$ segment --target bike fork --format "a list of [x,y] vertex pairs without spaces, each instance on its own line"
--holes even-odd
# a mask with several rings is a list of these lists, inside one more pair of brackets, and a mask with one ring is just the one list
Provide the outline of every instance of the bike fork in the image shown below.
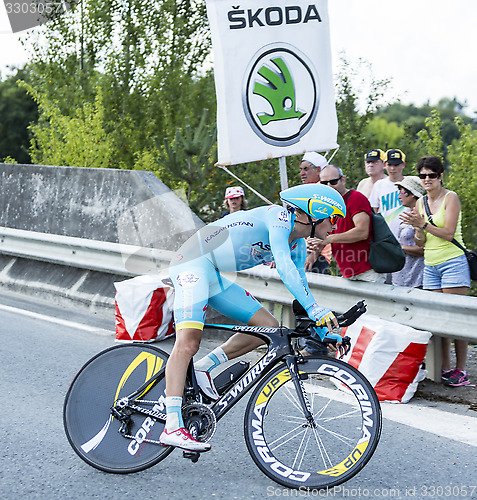
[[292,355],[288,355],[285,359],[288,368],[291,376],[291,379],[295,387],[298,398],[298,401],[302,409],[304,416],[308,422],[312,427],[316,427],[316,425],[311,406],[307,396],[303,382],[300,376],[299,370],[297,362],[296,357]]

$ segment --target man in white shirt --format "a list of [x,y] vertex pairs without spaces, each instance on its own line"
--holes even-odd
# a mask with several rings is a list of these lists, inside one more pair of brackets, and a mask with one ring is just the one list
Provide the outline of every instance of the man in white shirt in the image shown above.
[[356,189],[357,191],[363,193],[369,200],[372,189],[377,181],[386,178],[384,161],[385,159],[385,153],[380,149],[373,149],[364,155],[365,163],[365,169],[368,176],[360,181]]
[[405,154],[398,149],[391,149],[386,152],[385,163],[385,167],[389,177],[377,181],[372,189],[370,197],[370,203],[375,212],[381,213],[385,219],[394,235],[397,236],[400,223],[399,215],[404,209],[399,198],[399,190],[395,183],[403,180],[404,176],[403,171],[405,167]]

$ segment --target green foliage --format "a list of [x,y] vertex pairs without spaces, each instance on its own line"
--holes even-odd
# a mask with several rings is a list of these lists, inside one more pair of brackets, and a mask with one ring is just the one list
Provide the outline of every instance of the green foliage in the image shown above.
[[35,122],[38,118],[38,110],[36,105],[32,98],[21,88],[17,84],[17,80],[30,80],[30,74],[28,67],[21,69],[17,69],[15,73],[0,82],[0,158],[9,157],[9,164],[14,157],[14,162],[25,163],[30,163],[30,157],[28,153],[29,139],[28,127],[31,122]]
[[418,135],[421,130],[427,129],[426,121],[432,116],[433,110],[437,110],[441,123],[440,123],[443,146],[441,153],[444,153],[445,158],[447,148],[453,141],[459,137],[460,133],[455,121],[455,117],[460,117],[464,123],[471,124],[475,129],[476,121],[465,115],[465,106],[455,99],[443,98],[433,107],[428,103],[419,107],[413,104],[406,105],[396,102],[377,110],[376,114],[378,118],[383,118],[389,123],[395,123],[404,128],[404,136],[397,144],[388,147],[397,147],[406,153],[406,163],[413,168],[419,157],[426,153],[426,149],[428,144],[424,146]]
[[[356,82],[357,70],[351,67],[346,59],[342,58],[340,72],[337,79],[336,88],[336,107],[339,126],[338,135],[338,143],[340,147],[332,162],[341,167],[346,174],[348,187],[355,186],[365,175],[363,156],[370,149],[383,146],[376,144],[375,139],[368,128],[368,124],[374,115],[377,107],[384,95],[388,84],[388,80],[376,80],[368,67],[368,77],[366,82]],[[367,64],[362,60],[360,65],[363,67]],[[364,107],[364,111],[360,112],[359,107]]]
[[366,129],[366,133],[369,137],[371,142],[381,149],[386,150],[389,144],[398,144],[403,140],[405,133],[404,127],[400,126],[395,122],[389,122],[384,118],[380,116],[374,116],[368,123]]
[[207,119],[208,111],[204,110],[199,124],[195,129],[191,127],[187,118],[184,127],[176,131],[175,137],[172,141],[165,138],[162,145],[156,137],[156,145],[161,154],[155,160],[160,170],[168,172],[171,180],[175,180],[176,186],[181,186],[176,182],[181,180],[186,190],[186,200],[190,205],[192,210],[200,216],[205,216],[213,210],[208,204],[208,197],[203,188],[210,176],[215,158],[216,126],[207,126]]
[[438,109],[431,109],[431,116],[425,119],[425,128],[419,131],[417,135],[419,139],[422,156],[437,156],[443,160],[444,158],[444,146],[442,136],[442,122]]
[[[192,0],[160,0],[152,4],[143,0],[83,0],[73,11],[50,22],[44,28],[44,33],[33,41],[34,86],[66,121],[68,117],[74,121],[91,114],[93,108],[98,109],[98,97],[102,104],[102,128],[107,138],[104,148],[111,151],[107,163],[116,168],[147,168],[146,159],[150,160],[155,154],[153,136],[174,138],[175,130],[185,124],[186,116],[192,126],[198,125],[203,107],[216,107],[211,75],[203,73],[202,66],[210,51],[210,40],[207,29],[205,3]],[[41,126],[34,129],[35,134],[40,132],[41,127],[49,127],[50,118],[41,121]],[[44,141],[34,139],[38,153],[46,145]],[[77,110],[88,108],[83,114]],[[149,167],[154,168],[153,160]],[[51,151],[45,155],[51,157]]]
[[31,85],[22,82],[21,86],[26,89],[39,106],[40,112],[40,121],[30,126],[33,136],[31,148],[32,161],[37,164],[62,165],[82,167],[110,167],[113,162],[113,147],[110,139],[104,128],[104,108],[100,93],[94,104],[87,103],[81,108],[77,110],[73,117],[62,114],[59,106],[55,103],[48,100],[37,92]]
[[456,140],[449,147],[448,159],[450,164],[446,181],[447,187],[457,193],[461,201],[462,213],[462,224],[464,241],[471,248],[477,249],[477,218],[475,209],[477,188],[477,170],[475,166],[475,160],[477,157],[477,130],[473,129],[472,124],[465,124],[461,118],[456,118],[455,121],[460,133],[460,138]]

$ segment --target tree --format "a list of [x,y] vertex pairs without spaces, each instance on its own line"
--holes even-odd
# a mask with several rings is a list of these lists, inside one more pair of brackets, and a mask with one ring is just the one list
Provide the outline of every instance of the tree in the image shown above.
[[26,89],[40,107],[40,118],[39,122],[30,126],[33,135],[32,144],[30,149],[33,162],[37,164],[62,165],[72,165],[80,167],[108,167],[112,165],[114,157],[114,149],[111,139],[107,134],[104,128],[104,107],[100,92],[94,104],[87,103],[81,108],[77,110],[75,116],[66,116],[62,114],[58,106],[41,95],[30,85],[23,83],[22,87]]
[[417,133],[422,151],[422,156],[438,156],[442,161],[444,158],[444,145],[442,135],[442,123],[439,111],[436,109],[431,109],[431,115],[425,119],[425,127]]
[[[83,0],[69,13],[48,23],[42,37],[33,41],[34,50],[35,86],[64,118],[79,119],[78,110],[86,106],[96,106],[99,91],[104,113],[102,126],[113,150],[111,167],[133,169],[139,160],[140,168],[145,168],[145,158],[153,158],[156,153],[153,137],[173,137],[176,129],[184,124],[186,116],[194,127],[199,121],[202,109],[208,102],[197,100],[197,87],[203,87],[202,80],[211,85],[210,75],[202,72],[202,66],[210,51],[210,39],[208,35],[204,3],[193,0],[161,0],[151,3],[144,0]],[[48,120],[42,120],[41,127],[49,127]],[[212,94],[208,92],[203,96],[209,100]],[[37,147],[42,148],[42,141],[37,141]]]
[[474,129],[471,124],[465,124],[461,118],[456,118],[455,122],[461,136],[452,143],[449,147],[448,160],[449,158],[449,167],[446,181],[449,188],[457,193],[461,202],[463,235],[465,243],[471,248],[477,249],[477,219],[475,207],[477,188],[477,169],[475,164],[477,156],[477,130]]
[[38,119],[38,109],[36,104],[26,91],[17,85],[18,80],[30,80],[30,75],[28,67],[17,69],[15,73],[0,82],[0,159],[7,157],[13,158],[19,163],[30,163],[30,157],[28,153],[29,138],[28,126]]
[[[363,155],[370,149],[385,146],[375,144],[373,136],[368,128],[368,124],[374,115],[381,99],[385,94],[389,80],[378,80],[374,78],[369,67],[366,72],[368,76],[367,81],[357,81],[356,72],[343,56],[336,84],[336,107],[339,125],[338,134],[338,143],[340,147],[333,160],[335,164],[341,167],[346,173],[348,187],[355,185],[365,176]],[[365,61],[359,61],[362,66],[369,66]],[[359,107],[365,108],[361,113]]]

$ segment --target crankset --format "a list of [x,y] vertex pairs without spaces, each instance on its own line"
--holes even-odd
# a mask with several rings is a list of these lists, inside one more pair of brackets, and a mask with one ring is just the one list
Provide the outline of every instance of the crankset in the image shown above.
[[194,438],[202,442],[208,442],[214,434],[216,429],[216,420],[215,413],[205,404],[195,402],[184,406],[183,405],[182,412],[184,424]]

